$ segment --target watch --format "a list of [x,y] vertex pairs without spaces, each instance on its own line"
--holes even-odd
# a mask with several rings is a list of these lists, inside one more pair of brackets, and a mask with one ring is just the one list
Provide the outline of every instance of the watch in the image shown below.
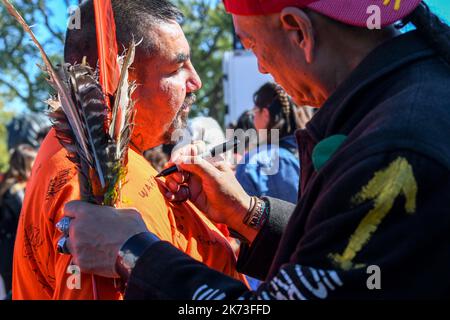
[[160,239],[150,232],[143,232],[133,236],[127,240],[118,253],[116,263],[116,271],[121,277],[124,281],[128,281],[132,271],[140,257],[144,254],[147,249],[154,244],[161,241]]

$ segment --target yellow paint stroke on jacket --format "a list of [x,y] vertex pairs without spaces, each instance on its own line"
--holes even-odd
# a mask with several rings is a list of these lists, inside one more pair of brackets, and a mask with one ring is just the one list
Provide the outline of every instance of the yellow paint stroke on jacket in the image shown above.
[[330,256],[336,264],[344,270],[348,270],[355,267],[360,267],[365,266],[360,264],[356,266],[353,265],[353,260],[357,254],[368,242],[382,221],[392,208],[395,200],[398,196],[403,195],[406,199],[405,209],[406,213],[411,214],[415,212],[416,208],[417,183],[414,176],[412,167],[405,158],[399,157],[389,165],[386,169],[376,172],[372,180],[351,200],[356,206],[370,200],[374,200],[374,206],[360,223],[350,239],[346,248],[342,254],[330,254]]
[[[399,9],[400,11],[401,4],[401,0],[395,0],[395,3],[394,10],[398,11]],[[382,3],[386,6],[390,5],[391,1],[392,0],[384,0],[384,3]]]

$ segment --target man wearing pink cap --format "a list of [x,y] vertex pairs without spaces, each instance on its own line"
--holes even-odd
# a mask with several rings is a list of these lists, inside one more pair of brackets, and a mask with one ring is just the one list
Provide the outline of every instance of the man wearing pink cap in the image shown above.
[[[238,184],[229,170],[220,163],[213,164],[208,161],[185,156],[176,162],[184,172],[167,179],[170,192],[167,196],[178,201],[188,198],[214,221],[226,224],[243,237],[238,266],[241,271],[264,281],[257,291],[250,291],[242,284],[198,263],[137,225],[139,215],[119,214],[111,208],[99,208],[80,202],[66,205],[66,214],[74,219],[70,231],[69,245],[75,262],[88,272],[105,272],[100,265],[87,264],[89,255],[97,255],[104,263],[108,258],[101,248],[109,246],[112,265],[118,252],[117,272],[128,282],[127,298],[200,299],[303,299],[361,298],[368,299],[449,297],[450,293],[450,144],[450,28],[435,16],[421,0],[224,0],[225,8],[232,14],[236,31],[245,48],[256,53],[261,73],[271,73],[299,105],[311,105],[321,108],[305,129],[297,133],[302,166],[301,179],[301,198],[296,206],[274,199],[249,197]],[[94,229],[92,239],[80,241],[76,235],[90,227],[100,215],[109,227]],[[414,24],[416,30],[402,34],[393,23]],[[133,256],[133,263],[123,261],[126,254]]]

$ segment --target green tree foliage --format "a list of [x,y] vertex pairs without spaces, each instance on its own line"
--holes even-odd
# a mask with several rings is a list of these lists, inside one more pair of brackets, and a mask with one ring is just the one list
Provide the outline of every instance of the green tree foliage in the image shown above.
[[12,117],[12,113],[10,112],[5,111],[4,108],[2,101],[0,101],[0,172],[5,172],[8,168],[9,159],[9,155],[7,145],[7,133],[6,124],[10,121]]
[[[37,50],[21,27],[8,13],[3,5],[0,6],[0,94],[5,101],[16,101],[27,106],[32,111],[42,110],[45,106],[43,102],[48,96],[49,88],[45,80],[45,76],[39,69],[35,67],[35,63],[41,63],[41,59]],[[62,57],[62,50],[64,35],[64,30],[57,29],[51,22],[54,14],[47,0],[18,0],[13,3],[22,15],[29,25],[35,25],[34,30],[43,46],[50,52],[56,52],[58,53],[50,58],[58,58]],[[67,5],[69,0],[64,0]]]
[[[198,94],[198,101],[196,107],[192,111],[192,117],[201,114],[208,115],[223,123],[225,109],[223,98],[222,77],[223,79],[222,64],[223,52],[232,49],[232,24],[231,17],[227,15],[220,0],[172,0],[185,15],[182,25],[191,46],[192,60],[203,82],[203,88]],[[22,29],[7,13],[4,7],[0,4],[0,94],[5,102],[17,99],[31,110],[36,112],[46,107],[42,101],[48,97],[49,87],[42,72],[33,72],[29,70],[37,70],[33,64],[40,63],[41,59],[38,52]],[[46,50],[52,53],[53,62],[61,62],[63,48],[64,30],[57,29],[52,22],[55,14],[50,5],[54,0],[15,0],[15,5],[30,25],[36,25],[35,32]],[[64,0],[65,4],[69,5],[70,0]],[[47,35],[43,40],[42,35]]]
[[214,118],[222,124],[224,123],[225,109],[223,98],[223,87],[222,83],[223,77],[222,65],[223,53],[232,49],[232,23],[231,16],[226,13],[223,7],[222,1],[212,0],[177,0],[173,2],[182,10],[185,17],[182,26],[191,47],[191,53],[192,61],[203,82],[203,88],[198,94],[197,106],[192,110],[192,116],[200,114],[205,114]]

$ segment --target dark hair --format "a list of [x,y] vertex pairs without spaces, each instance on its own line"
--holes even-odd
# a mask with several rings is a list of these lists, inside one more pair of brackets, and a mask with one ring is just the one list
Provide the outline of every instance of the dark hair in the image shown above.
[[21,144],[27,144],[33,147],[38,148],[40,144],[39,135],[40,131],[49,126],[49,124],[44,114],[38,113],[29,113],[25,114],[21,114],[11,120],[7,126],[8,134],[8,150],[15,148]]
[[254,95],[254,104],[259,108],[268,108],[270,115],[270,121],[268,126],[269,134],[271,129],[279,129],[279,137],[282,138],[293,134],[300,126],[298,116],[296,110],[297,106],[293,102],[283,88],[276,84],[270,82],[263,85]]
[[240,129],[241,129],[245,131],[252,129],[255,129],[254,122],[254,117],[252,112],[250,111],[245,111],[245,112],[241,114],[237,121],[236,125],[234,127],[235,130]]
[[425,2],[422,2],[410,15],[403,20],[399,27],[405,26],[406,24],[411,23],[415,26],[418,32],[424,40],[428,42],[431,47],[437,52],[446,63],[450,65],[450,27],[437,16],[431,12],[428,6]]
[[276,83],[268,82],[263,85],[254,93],[253,98],[254,104],[259,108],[268,108],[273,101],[274,101],[277,96],[276,87],[277,87]]
[[[245,152],[247,152],[253,142],[257,140],[255,127],[254,124],[254,115],[252,111],[248,110],[241,114],[238,119],[235,125],[231,126],[233,130],[242,130],[247,133],[243,137],[243,141],[245,148]],[[234,153],[239,153],[239,146],[234,147]],[[252,134],[255,133],[255,135]]]
[[[124,48],[128,47],[134,37],[137,42],[142,39],[142,43],[137,47],[136,61],[144,54],[148,56],[152,54],[155,48],[154,40],[151,36],[150,29],[158,23],[172,21],[178,21],[182,18],[182,14],[173,4],[166,0],[112,0],[112,4],[116,26],[116,35],[118,44],[119,52]],[[87,56],[87,61],[91,67],[96,67],[98,58],[95,21],[93,1],[87,0],[81,4],[80,8],[81,24],[81,28],[77,29],[67,30],[64,54],[65,62],[72,64],[81,63],[84,57]]]
[[5,173],[4,178],[0,184],[0,206],[3,199],[4,194],[14,185],[17,183],[26,182],[28,178],[31,171],[33,161],[35,160],[37,153],[37,149],[27,144],[21,144],[12,149],[11,152],[10,161],[9,162],[10,166],[7,172]]

